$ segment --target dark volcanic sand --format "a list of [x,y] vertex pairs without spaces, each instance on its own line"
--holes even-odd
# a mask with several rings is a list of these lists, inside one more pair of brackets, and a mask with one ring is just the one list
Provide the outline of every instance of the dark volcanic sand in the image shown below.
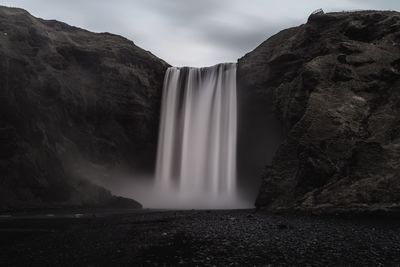
[[0,217],[0,266],[162,266],[279,266],[288,265],[311,266],[384,266],[400,265],[400,224],[395,220],[382,220],[316,218],[272,215],[248,210],[226,211],[165,211],[144,210],[112,213],[97,213],[96,217],[89,215],[78,218],[63,216]]

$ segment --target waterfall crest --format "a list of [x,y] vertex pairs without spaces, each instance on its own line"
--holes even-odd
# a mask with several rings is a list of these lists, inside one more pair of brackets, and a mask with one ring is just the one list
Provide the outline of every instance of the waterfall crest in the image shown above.
[[223,205],[224,201],[228,205],[236,195],[236,150],[237,128],[236,69],[236,63],[225,63],[206,68],[172,67],[168,69],[165,76],[161,112],[161,117],[156,168],[156,187],[162,192],[173,196],[177,202],[173,206],[190,205],[208,207],[213,207],[217,204]]

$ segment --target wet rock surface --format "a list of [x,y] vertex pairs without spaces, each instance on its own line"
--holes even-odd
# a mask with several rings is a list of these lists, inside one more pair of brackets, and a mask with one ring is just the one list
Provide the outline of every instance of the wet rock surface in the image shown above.
[[0,7],[0,195],[0,209],[43,207],[55,205],[105,205],[110,201],[115,203],[109,191],[83,180],[71,171],[71,163],[85,161],[98,165],[111,165],[124,163],[135,167],[139,166],[146,170],[151,169],[155,158],[158,127],[158,116],[164,73],[168,65],[147,51],[135,46],[133,42],[119,36],[107,33],[94,33],[56,21],[48,21],[33,17],[27,12],[21,9]]
[[318,218],[273,215],[252,210],[228,211],[162,211],[145,210],[136,212],[120,213],[89,211],[84,215],[67,218],[56,217],[32,217],[8,218],[0,217],[0,260],[4,266],[157,266],[396,266],[400,264],[400,228],[397,221],[389,220]]
[[238,73],[240,90],[256,98],[263,99],[265,104],[270,106],[271,112],[279,122],[279,130],[283,141],[262,175],[262,184],[256,203],[256,207],[277,210],[296,210],[319,213],[341,212],[347,210],[353,212],[398,212],[400,187],[400,104],[400,68],[400,14],[396,12],[363,11],[312,15],[306,24],[282,31],[239,60]]

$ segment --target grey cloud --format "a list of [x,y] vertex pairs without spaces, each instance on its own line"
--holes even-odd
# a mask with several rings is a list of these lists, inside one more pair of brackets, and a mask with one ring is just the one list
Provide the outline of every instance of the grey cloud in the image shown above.
[[165,1],[153,0],[149,0],[146,5],[154,11],[159,12],[163,16],[168,16],[174,21],[190,21],[205,17],[208,15],[218,13],[222,9],[227,8],[224,4],[225,1],[205,0],[197,1],[199,0],[171,0]]
[[400,8],[400,1],[398,0],[348,0],[348,2],[354,3],[358,4],[363,7],[384,10],[382,9],[399,10]]
[[239,56],[239,57],[248,52],[256,47],[272,35],[277,33],[281,30],[291,26],[301,24],[301,21],[294,20],[283,22],[272,23],[267,20],[259,19],[253,19],[244,27],[233,27],[228,24],[221,23],[217,24],[205,24],[201,30],[201,34],[204,42],[209,42],[214,44],[220,48],[220,49],[231,50]]
[[305,22],[310,12],[321,7],[327,11],[334,10],[359,9],[400,9],[400,0],[327,0],[323,1],[315,0],[282,0],[278,1],[268,0],[118,0],[111,1],[107,0],[2,0],[1,4],[25,8],[34,15],[48,19],[58,19],[76,26],[99,32],[107,31],[122,35],[133,40],[136,44],[175,65],[210,65],[223,61],[234,61],[275,33],[285,28],[298,25]]
[[264,27],[249,29],[237,29],[220,26],[215,26],[207,29],[202,34],[203,41],[213,43],[221,49],[226,49],[231,50],[235,52],[243,52],[244,50],[254,48],[270,36],[279,31],[279,26]]

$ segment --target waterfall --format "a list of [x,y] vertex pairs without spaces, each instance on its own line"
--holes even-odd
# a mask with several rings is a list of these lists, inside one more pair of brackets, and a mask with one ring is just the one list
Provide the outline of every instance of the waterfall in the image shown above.
[[[213,207],[231,204],[236,196],[236,153],[237,119],[236,78],[236,63],[226,63],[206,68],[172,67],[168,69],[165,76],[162,101],[160,127],[156,168],[156,186],[161,193],[175,199],[173,206]],[[164,201],[164,206],[169,205]]]

